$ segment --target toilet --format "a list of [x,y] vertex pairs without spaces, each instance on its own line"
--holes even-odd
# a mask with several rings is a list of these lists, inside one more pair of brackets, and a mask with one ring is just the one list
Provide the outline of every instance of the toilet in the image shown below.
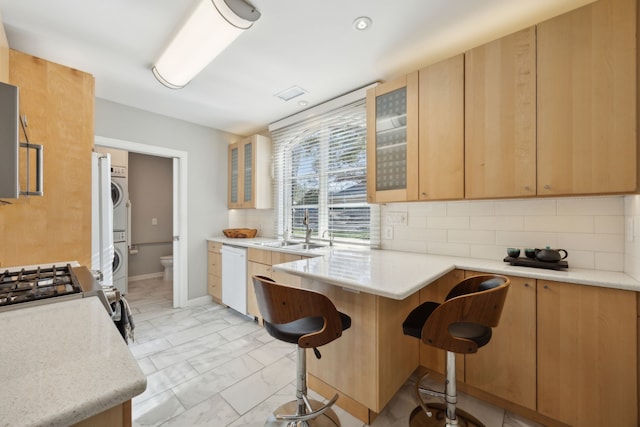
[[168,281],[174,280],[173,279],[173,255],[168,255],[166,256],[161,256],[160,258],[160,262],[164,268],[164,275],[163,280]]

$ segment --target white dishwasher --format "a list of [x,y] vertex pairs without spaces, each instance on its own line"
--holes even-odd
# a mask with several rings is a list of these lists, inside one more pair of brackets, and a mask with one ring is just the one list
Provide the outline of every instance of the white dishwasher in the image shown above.
[[246,248],[239,247],[223,244],[221,251],[222,255],[222,302],[228,306],[242,314],[247,315],[247,261]]

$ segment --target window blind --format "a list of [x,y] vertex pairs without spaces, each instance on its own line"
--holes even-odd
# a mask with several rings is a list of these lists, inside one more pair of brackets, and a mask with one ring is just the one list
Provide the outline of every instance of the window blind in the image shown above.
[[379,246],[379,207],[366,202],[366,101],[362,98],[288,125],[272,131],[274,166],[273,193],[275,198],[276,216],[276,235],[285,238],[305,238],[304,212],[308,210],[312,238],[329,240],[329,234],[338,242],[358,243]]

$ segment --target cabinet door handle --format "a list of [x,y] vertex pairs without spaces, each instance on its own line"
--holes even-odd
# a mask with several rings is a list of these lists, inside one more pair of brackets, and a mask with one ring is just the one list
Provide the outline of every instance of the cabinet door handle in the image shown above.
[[529,284],[528,283],[524,283],[525,288],[526,287],[529,287]]
[[547,184],[546,186],[545,184],[543,188],[547,190],[551,190],[551,186]]
[[531,187],[530,186],[526,186],[523,188],[527,191],[531,191]]
[[544,287],[543,285],[544,289],[550,289],[548,285],[544,285]]

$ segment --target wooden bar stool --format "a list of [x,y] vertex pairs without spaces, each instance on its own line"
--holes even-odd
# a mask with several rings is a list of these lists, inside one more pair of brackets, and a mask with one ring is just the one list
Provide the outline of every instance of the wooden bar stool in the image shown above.
[[[441,426],[454,426],[458,425],[484,427],[482,423],[468,413],[456,409],[457,396],[456,383],[455,354],[476,353],[478,349],[490,341],[492,334],[492,328],[497,326],[501,315],[510,282],[507,277],[498,275],[480,275],[464,279],[452,289],[447,296],[444,303],[428,302],[422,303],[409,314],[403,323],[403,334],[420,338],[426,344],[446,350],[446,372],[445,393],[427,389],[420,386],[424,376],[416,383],[416,394],[420,406],[413,411],[410,418],[410,427]],[[444,398],[445,404],[428,404],[423,401],[422,394]]]
[[326,426],[341,426],[338,417],[330,407],[339,399],[337,394],[325,405],[307,397],[306,373],[306,348],[313,348],[316,357],[321,358],[317,348],[339,338],[344,330],[351,326],[351,318],[345,314],[338,311],[332,302],[324,295],[309,290],[290,287],[275,283],[272,279],[262,276],[252,276],[253,282],[259,309],[264,321],[265,328],[270,335],[281,341],[297,344],[297,383],[296,400],[278,407],[266,422],[265,426],[285,425],[289,427]]

